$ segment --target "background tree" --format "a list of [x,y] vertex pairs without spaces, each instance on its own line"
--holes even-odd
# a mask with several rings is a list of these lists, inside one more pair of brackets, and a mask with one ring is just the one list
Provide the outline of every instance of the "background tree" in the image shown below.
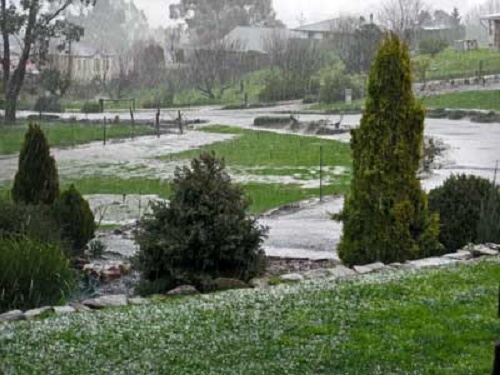
[[148,292],[153,293],[164,292],[171,288],[184,284],[194,285],[202,289],[206,287],[206,280],[222,277],[227,277],[247,281],[256,276],[263,270],[264,254],[261,245],[266,231],[259,226],[255,217],[246,216],[250,204],[240,186],[234,185],[226,171],[223,160],[217,159],[214,154],[204,154],[192,161],[190,167],[177,168],[172,185],[172,192],[169,204],[159,203],[153,206],[153,214],[142,221],[138,239],[140,249],[137,260],[145,285],[149,285]]
[[378,17],[381,24],[401,38],[401,40],[410,45],[412,44],[415,39],[418,32],[426,18],[425,16],[428,12],[428,6],[424,0],[384,0],[379,9]]
[[[17,100],[26,76],[26,66],[33,52],[32,48],[36,44],[39,48],[39,56],[45,56],[48,49],[48,40],[52,38],[63,37],[69,40],[77,40],[83,35],[83,29],[75,27],[60,17],[62,13],[78,0],[23,0],[17,4],[11,3],[7,7],[7,0],[0,0],[0,29],[3,40],[3,54],[2,58],[3,72],[3,81],[5,93],[5,119],[9,122],[15,122],[16,116]],[[22,41],[22,48],[17,67],[12,71],[12,60],[10,52],[10,41],[13,36],[19,37]],[[95,2],[95,0],[79,0],[83,4],[87,6]]]
[[308,40],[292,39],[288,38],[286,33],[284,33],[280,30],[275,30],[268,39],[263,42],[271,60],[272,72],[267,78],[265,83],[265,87],[260,94],[261,99],[265,101],[271,101],[295,99],[299,99],[309,94],[317,94],[319,90],[319,79],[315,79],[315,75],[321,67],[325,65],[326,57],[320,43]]
[[420,185],[417,175],[422,152],[424,125],[424,110],[414,97],[408,48],[394,35],[386,36],[379,50],[370,75],[365,111],[359,128],[352,131],[353,177],[350,193],[343,212],[338,217],[344,221],[343,237],[339,245],[339,256],[348,265],[363,264],[379,261],[386,263],[399,262],[410,259],[439,253],[443,246],[438,242],[439,224],[437,215],[429,215],[427,207],[427,198]]
[[115,54],[129,51],[135,42],[139,40],[147,39],[149,32],[149,27],[147,19],[144,13],[135,5],[134,1],[118,0],[98,0],[93,8],[79,7],[77,11],[67,12],[66,17],[69,21],[78,25],[85,29],[85,34],[82,40],[86,43],[102,51]]
[[220,99],[226,90],[233,86],[240,75],[240,69],[243,64],[242,62],[243,56],[240,52],[240,43],[237,41],[227,41],[222,39],[213,41],[207,47],[194,49],[189,60],[188,71],[188,76],[197,90],[210,99]]
[[183,19],[192,33],[193,38],[199,43],[203,43],[221,38],[226,35],[237,26],[284,26],[281,22],[276,19],[276,14],[272,6],[272,0],[240,0],[236,1],[218,0],[180,0],[179,4],[170,4],[170,18],[176,20]]
[[347,16],[341,17],[335,25],[334,31],[340,36],[330,41],[333,49],[337,50],[342,61],[345,65],[347,70],[352,73],[363,73],[368,72],[376,54],[379,44],[382,39],[382,32],[378,26],[372,20],[368,23],[358,18]]
[[12,191],[13,200],[17,203],[21,203],[33,205],[46,204],[51,205],[59,195],[59,185],[57,167],[54,159],[50,154],[50,149],[46,138],[41,128],[37,125],[30,125],[28,131],[25,136],[24,142],[19,157],[19,164],[18,171],[15,176],[14,185]]
[[457,7],[454,7],[452,12],[450,16],[451,16],[450,19],[452,26],[456,27],[460,27],[461,25],[462,18]]

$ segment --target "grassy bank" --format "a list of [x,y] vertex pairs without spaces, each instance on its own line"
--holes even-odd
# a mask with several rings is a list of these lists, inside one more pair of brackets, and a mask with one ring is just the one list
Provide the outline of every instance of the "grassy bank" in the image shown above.
[[467,91],[428,96],[423,101],[426,107],[440,108],[459,109],[499,110],[500,110],[500,90],[488,90],[484,91]]
[[[102,141],[104,136],[104,130],[102,125],[82,124],[42,124],[41,126],[45,133],[51,147],[67,147],[89,143],[95,141]],[[0,126],[0,155],[6,155],[19,153],[28,125],[7,126]],[[106,139],[118,139],[131,137],[132,129],[130,125],[108,125],[106,128]],[[155,130],[150,127],[144,126],[134,126],[134,132],[135,136],[153,134]]]
[[427,79],[434,80],[475,77],[479,74],[483,75],[500,73],[500,53],[489,49],[481,49],[462,53],[458,53],[451,47],[431,58],[430,55],[422,55],[415,57],[414,61],[428,60],[430,64],[427,73]]
[[494,340],[500,338],[500,324],[497,315],[498,281],[498,261],[397,275],[375,275],[352,281],[321,281],[293,286],[282,285],[269,290],[236,291],[199,297],[172,299],[149,306],[126,308],[69,316],[53,317],[40,321],[15,323],[13,337],[0,345],[0,367],[5,373],[32,374],[118,373],[123,374],[269,374],[340,374],[344,375],[377,374],[405,375],[414,374],[491,374]]

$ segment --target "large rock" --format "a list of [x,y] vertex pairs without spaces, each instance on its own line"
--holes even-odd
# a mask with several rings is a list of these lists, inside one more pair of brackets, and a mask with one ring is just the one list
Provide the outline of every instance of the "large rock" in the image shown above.
[[470,249],[471,254],[475,257],[488,256],[495,256],[499,254],[499,251],[483,245],[478,245]]
[[443,258],[437,257],[430,257],[432,258],[427,258],[408,262],[406,263],[418,269],[433,267],[437,267],[454,263],[458,262],[458,260],[454,259]]
[[69,305],[74,308],[77,312],[88,312],[93,311],[92,309],[78,302],[74,302]]
[[357,273],[353,270],[344,266],[340,265],[328,270],[333,278],[341,278],[355,276]]
[[173,296],[177,296],[194,295],[199,294],[199,292],[194,286],[188,285],[182,285],[168,292],[167,295]]
[[125,295],[107,295],[109,296],[104,296],[96,298],[83,301],[82,304],[93,309],[98,309],[110,307],[117,307],[124,306],[128,305],[127,296]]
[[34,309],[24,312],[24,314],[27,320],[35,319],[35,318],[39,317],[44,314],[48,312],[53,311],[53,308],[51,307],[44,307],[40,308]]
[[217,290],[221,291],[225,290],[240,289],[246,289],[251,287],[248,284],[243,281],[235,279],[227,278],[218,278],[213,281],[213,285],[215,286]]
[[279,277],[280,281],[285,282],[299,282],[304,280],[304,276],[300,275],[302,274],[293,273],[292,274],[288,274],[282,275]]
[[384,264],[380,262],[376,262],[376,263],[369,264],[361,266],[355,266],[353,267],[355,271],[359,274],[364,275],[362,274],[367,274],[381,270],[385,268]]
[[63,315],[72,314],[76,312],[76,309],[71,306],[56,306],[53,308],[56,315]]
[[15,321],[27,319],[21,310],[14,310],[1,314],[0,315],[0,322],[5,321]]
[[249,284],[250,286],[257,289],[265,289],[269,287],[269,279],[267,278],[255,278],[251,280],[250,279]]
[[307,280],[313,280],[324,279],[329,277],[332,275],[329,269],[315,269],[313,270],[307,271],[303,273],[304,278]]
[[138,306],[143,305],[147,305],[151,303],[151,300],[139,297],[134,297],[136,298],[130,298],[128,301],[129,305]]
[[443,255],[444,258],[449,259],[457,260],[461,261],[465,261],[469,260],[473,257],[470,251],[464,250],[460,250],[455,253],[452,253]]

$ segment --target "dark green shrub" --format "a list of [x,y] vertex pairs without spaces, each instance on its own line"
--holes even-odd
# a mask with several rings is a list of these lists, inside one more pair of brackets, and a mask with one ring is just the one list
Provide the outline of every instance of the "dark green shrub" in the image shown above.
[[427,198],[417,177],[424,139],[424,110],[415,98],[412,88],[412,80],[408,47],[394,35],[387,35],[378,52],[377,57],[371,69],[365,110],[359,128],[352,131],[353,177],[349,195],[342,213],[335,218],[343,221],[343,235],[338,248],[340,258],[347,265],[364,264],[379,261],[386,263],[401,262],[411,259],[439,254],[444,249],[438,240],[439,228],[438,216],[429,214],[427,207]]
[[48,97],[39,97],[36,102],[34,106],[34,111],[39,112],[45,112],[60,113],[64,112],[64,109],[58,97],[50,96]]
[[303,104],[313,104],[318,102],[319,100],[317,95],[307,94],[303,99]]
[[54,158],[50,154],[50,149],[46,138],[41,128],[37,125],[30,125],[20,152],[18,170],[15,176],[14,185],[12,191],[12,197],[14,202],[32,205],[47,204],[52,204],[59,195],[59,187],[58,174]]
[[310,95],[317,95],[319,91],[319,81],[315,79],[308,81],[306,81],[285,75],[281,74],[272,74],[265,81],[265,86],[259,94],[259,100],[263,102],[272,102],[290,100],[298,100]]
[[450,110],[447,115],[447,118],[451,120],[459,120],[464,118],[468,116],[468,112],[467,111],[459,110]]
[[5,200],[0,200],[0,237],[13,236],[24,236],[31,239],[45,242],[60,243],[60,233],[59,226],[55,218],[54,211],[51,206],[43,205],[32,206],[13,203]]
[[448,116],[448,112],[446,109],[440,108],[436,108],[434,109],[428,109],[426,112],[426,117],[430,118],[439,119],[445,118]]
[[[481,212],[481,208],[485,203],[491,191],[495,191],[493,183],[481,177],[462,175],[455,175],[448,178],[442,186],[431,191],[429,195],[429,211],[438,213],[440,217],[441,228],[439,237],[441,242],[449,252],[453,252],[461,248],[469,243],[475,243],[478,239],[478,226]],[[495,193],[499,196],[498,188]]]
[[485,113],[479,112],[473,113],[471,116],[471,120],[472,122],[481,123],[492,123],[500,121],[500,116],[495,113],[494,111],[492,111]]
[[419,49],[420,53],[425,54],[429,54],[433,57],[437,54],[445,50],[449,45],[449,44],[446,40],[434,39],[426,39],[419,42]]
[[320,96],[320,101],[324,103],[330,103],[341,102],[345,101],[345,89],[352,89],[352,99],[355,100],[361,98],[362,94],[360,85],[355,78],[341,71],[337,71],[330,74],[326,77],[322,86]]
[[95,219],[87,201],[86,201],[72,184],[69,189],[63,192],[55,204],[55,210],[61,230],[62,239],[68,243],[73,252],[80,252],[90,240],[94,237],[95,229]]
[[13,309],[19,309],[24,310],[44,306],[56,305],[63,302],[75,286],[75,275],[66,256],[59,246],[36,241],[21,237],[4,238],[0,238],[0,313]]
[[143,291],[159,293],[182,284],[192,284],[204,291],[209,279],[220,277],[240,279],[247,281],[260,273],[263,267],[264,255],[261,245],[266,231],[258,225],[255,218],[247,216],[248,202],[239,186],[233,184],[225,169],[224,162],[216,158],[214,154],[204,154],[191,162],[191,167],[177,168],[173,182],[170,204],[160,203],[153,205],[151,215],[143,220],[137,238],[140,250],[135,263],[142,273],[143,281]]
[[254,118],[254,126],[262,126],[281,125],[285,125],[289,124],[294,121],[295,121],[293,117],[289,116],[287,117],[279,116],[275,117],[267,116],[263,116],[259,117]]
[[99,103],[94,101],[88,101],[84,103],[81,108],[81,112],[84,113],[88,114],[91,113],[100,113],[101,111],[101,107]]
[[482,244],[487,243],[491,243],[500,244],[500,187],[496,183],[497,179],[498,165],[497,165],[494,182],[491,185],[491,187],[487,197],[481,206],[481,209],[478,224],[477,232],[478,238],[477,242]]

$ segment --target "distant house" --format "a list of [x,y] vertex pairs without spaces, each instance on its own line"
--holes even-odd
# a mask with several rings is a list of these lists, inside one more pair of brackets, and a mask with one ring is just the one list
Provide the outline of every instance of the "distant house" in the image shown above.
[[290,39],[299,39],[304,38],[303,34],[299,32],[282,28],[243,27],[241,26],[232,30],[225,38],[226,41],[233,44],[236,50],[243,53],[253,53],[266,55],[269,51],[269,44],[273,38]]
[[491,49],[500,50],[500,13],[498,14],[494,14],[482,16],[481,20],[487,23],[488,29],[488,43]]
[[[9,36],[10,54],[10,61],[11,71],[15,70],[19,64],[19,62],[22,50],[19,40],[13,36]],[[27,74],[35,76],[39,74],[39,71],[37,65],[34,60],[28,59],[26,66],[26,70]],[[4,46],[3,39],[0,39],[0,63],[3,59]],[[3,64],[0,64],[0,72],[4,71],[3,70]]]
[[418,33],[418,41],[427,40],[431,39],[434,40],[442,40],[446,41],[450,44],[452,44],[457,40],[464,40],[466,32],[465,27],[461,26],[456,27],[447,25],[433,25],[431,26],[425,26],[421,27]]
[[341,18],[336,18],[315,23],[304,25],[294,29],[294,31],[300,33],[305,38],[318,40],[322,40],[331,38],[338,34],[341,24]]
[[107,79],[116,78],[119,74],[119,69],[116,55],[105,53],[94,48],[80,43],[76,43],[71,46],[71,49],[60,52],[54,49],[51,52],[49,56],[49,67],[57,69],[62,72],[68,72],[74,81],[82,83],[88,83],[96,78]]

